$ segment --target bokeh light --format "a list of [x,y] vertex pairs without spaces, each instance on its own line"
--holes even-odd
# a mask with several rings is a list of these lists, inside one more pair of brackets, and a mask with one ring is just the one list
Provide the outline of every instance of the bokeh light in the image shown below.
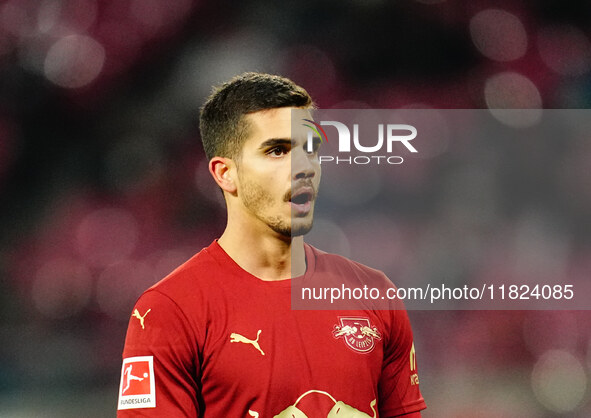
[[573,355],[569,352],[564,350],[549,350],[540,357],[534,367],[531,378],[533,390],[537,398],[542,405],[549,410],[556,413],[565,413],[574,411],[579,408],[584,398],[587,387],[587,377],[584,369],[580,361]]
[[[486,80],[484,88],[484,97],[487,105],[492,115],[502,123],[512,127],[521,128],[528,127],[536,124],[541,120],[542,112],[542,100],[540,92],[534,83],[528,78],[518,73],[512,72],[504,72],[494,75]],[[513,109],[520,109],[518,112]]]
[[103,67],[105,59],[105,51],[101,44],[89,36],[83,35],[70,35],[62,38],[52,45],[47,54],[44,65],[45,74],[48,79],[59,86],[67,88],[80,88],[94,81],[99,75]]
[[522,23],[518,17],[506,11],[498,9],[486,9],[474,15],[470,21],[470,33],[475,46],[483,55],[492,60],[503,62],[516,60],[524,56],[526,52],[528,44],[527,33]]
[[580,76],[588,72],[591,67],[591,42],[586,34],[580,29],[572,25],[556,25],[542,28],[538,33],[537,44],[540,56],[547,67],[559,74],[569,76]]

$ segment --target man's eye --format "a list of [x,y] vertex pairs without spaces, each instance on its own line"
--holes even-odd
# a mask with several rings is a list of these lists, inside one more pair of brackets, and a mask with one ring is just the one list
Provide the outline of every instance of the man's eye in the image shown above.
[[281,156],[286,154],[287,152],[287,150],[283,147],[274,147],[267,152],[268,155],[275,156]]

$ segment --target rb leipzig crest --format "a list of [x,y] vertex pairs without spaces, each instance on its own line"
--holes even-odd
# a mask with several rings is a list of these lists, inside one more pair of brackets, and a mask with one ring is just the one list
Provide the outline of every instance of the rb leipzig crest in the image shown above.
[[371,352],[375,346],[375,340],[381,340],[381,335],[376,326],[372,326],[370,323],[369,318],[349,317],[339,317],[340,325],[335,325],[332,333],[335,339],[343,338],[346,345],[351,349],[357,352],[366,354]]

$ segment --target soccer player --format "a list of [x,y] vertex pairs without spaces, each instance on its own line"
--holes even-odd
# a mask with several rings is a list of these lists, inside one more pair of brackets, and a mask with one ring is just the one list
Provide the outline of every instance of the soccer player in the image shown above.
[[245,73],[218,87],[203,106],[200,121],[201,134],[212,177],[223,193],[227,207],[227,225],[221,237],[144,293],[138,300],[131,315],[125,344],[118,407],[118,417],[290,417],[418,417],[425,404],[420,392],[412,333],[406,310],[291,310],[290,283],[297,280],[314,281],[332,273],[358,282],[386,280],[383,273],[336,255],[327,254],[304,243],[303,237],[311,228],[320,175],[317,143],[310,149],[305,135],[293,135],[291,129],[291,110],[300,109],[310,120],[312,101],[306,90],[279,76],[255,73]]

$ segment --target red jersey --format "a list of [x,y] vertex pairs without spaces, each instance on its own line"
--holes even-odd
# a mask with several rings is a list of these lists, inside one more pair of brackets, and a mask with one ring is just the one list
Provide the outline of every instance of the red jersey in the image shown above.
[[[215,241],[142,295],[137,302],[130,319],[124,351],[118,410],[118,417],[290,417],[391,417],[425,409],[425,403],[420,393],[411,327],[405,310],[374,311],[370,310],[324,311],[291,310],[290,280],[264,281],[242,270]],[[323,271],[337,270],[352,275],[386,276],[379,272],[339,256],[325,253],[305,244],[307,270],[304,279],[311,280]]]

